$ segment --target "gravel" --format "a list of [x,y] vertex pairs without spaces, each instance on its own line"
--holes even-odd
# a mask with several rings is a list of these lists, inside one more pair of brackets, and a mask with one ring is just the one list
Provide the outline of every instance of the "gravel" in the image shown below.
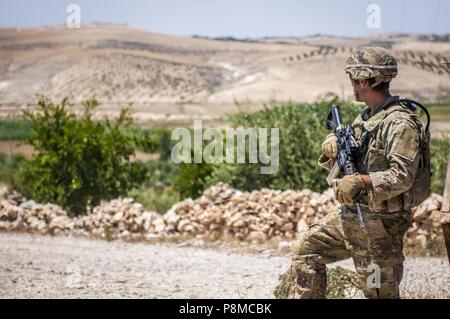
[[[0,234],[0,298],[273,298],[273,290],[278,281],[278,276],[287,270],[291,259],[287,256],[277,256],[266,253],[257,254],[241,253],[224,248],[200,248],[171,244],[128,243],[120,241],[111,242],[72,237],[56,237],[5,232]],[[420,298],[435,297],[448,297],[449,293],[445,289],[450,289],[450,267],[444,258],[417,257],[407,259],[405,266],[405,279],[402,284],[403,296]],[[340,265],[351,269],[353,263],[349,260],[331,265]]]

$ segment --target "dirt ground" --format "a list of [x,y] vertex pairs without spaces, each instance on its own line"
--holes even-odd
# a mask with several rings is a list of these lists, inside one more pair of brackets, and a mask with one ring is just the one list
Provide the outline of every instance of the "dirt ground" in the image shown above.
[[[0,298],[273,298],[273,290],[277,283],[279,275],[286,271],[290,262],[289,256],[277,256],[267,253],[254,254],[240,253],[223,248],[203,248],[172,244],[127,243],[119,241],[110,242],[68,237],[54,237],[12,233],[0,233]],[[402,293],[404,297],[424,298],[449,296],[450,278],[450,268],[446,259],[436,258],[407,258],[405,265],[405,276],[402,285]],[[352,269],[351,260],[331,265],[340,265]]]

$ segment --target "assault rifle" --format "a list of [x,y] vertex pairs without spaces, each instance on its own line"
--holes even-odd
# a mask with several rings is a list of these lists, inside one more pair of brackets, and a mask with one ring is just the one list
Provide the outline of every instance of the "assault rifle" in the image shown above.
[[[338,152],[336,162],[327,179],[328,184],[331,186],[334,180],[340,172],[342,176],[356,174],[357,172],[355,165],[354,156],[359,147],[354,137],[354,133],[353,128],[349,125],[345,125],[342,123],[339,106],[333,105],[327,118],[326,123],[326,128],[334,133],[337,138]],[[360,204],[361,191],[353,200],[356,207],[356,210],[361,228],[365,230],[365,223],[362,214]]]

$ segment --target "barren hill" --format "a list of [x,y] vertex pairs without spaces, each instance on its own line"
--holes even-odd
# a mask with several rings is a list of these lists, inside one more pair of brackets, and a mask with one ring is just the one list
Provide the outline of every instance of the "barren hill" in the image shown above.
[[10,112],[22,107],[32,106],[36,101],[36,94],[42,93],[57,101],[67,95],[76,103],[95,95],[103,104],[103,112],[116,112],[119,107],[132,102],[142,121],[180,119],[187,116],[211,118],[236,110],[235,100],[248,101],[250,106],[256,108],[274,99],[281,101],[312,101],[329,91],[344,97],[351,95],[348,79],[343,70],[344,60],[353,49],[363,45],[375,44],[390,47],[400,60],[400,73],[393,86],[394,92],[401,95],[433,102],[450,100],[450,72],[448,64],[442,63],[450,61],[450,42],[448,37],[416,36],[400,34],[394,34],[364,38],[346,38],[319,36],[300,38],[269,38],[253,41],[217,40],[189,37],[180,37],[141,31],[124,25],[85,25],[80,29],[69,29],[63,26],[27,29],[0,29],[0,113]]

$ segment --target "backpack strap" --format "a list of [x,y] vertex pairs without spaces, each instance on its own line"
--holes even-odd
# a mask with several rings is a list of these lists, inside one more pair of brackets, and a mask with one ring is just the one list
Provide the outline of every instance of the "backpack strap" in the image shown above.
[[[425,132],[429,132],[429,130],[431,119],[430,115],[427,109],[423,105],[416,101],[409,99],[397,99],[399,100],[392,101],[386,104],[382,109],[388,111],[388,113],[391,113],[399,109],[399,106],[396,104],[402,104],[409,108],[414,113],[417,109],[417,107],[421,108],[426,115],[427,117],[427,124],[425,128]],[[395,105],[394,108],[390,106]]]

